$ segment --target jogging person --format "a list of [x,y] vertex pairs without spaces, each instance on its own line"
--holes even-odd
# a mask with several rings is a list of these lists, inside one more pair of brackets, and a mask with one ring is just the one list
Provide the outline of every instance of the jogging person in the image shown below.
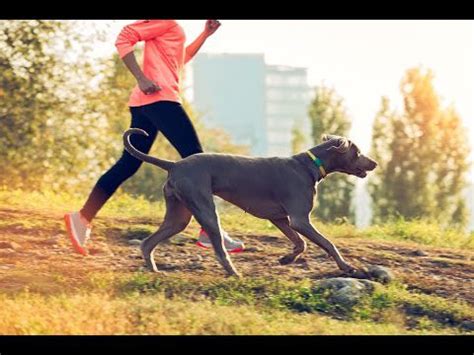
[[[196,130],[182,105],[179,93],[181,72],[185,64],[193,58],[204,43],[221,25],[218,20],[207,20],[204,30],[189,46],[185,47],[185,34],[181,26],[174,20],[140,20],[123,27],[115,43],[120,57],[137,81],[137,86],[133,89],[128,103],[131,114],[131,127],[144,129],[150,137],[134,135],[130,138],[134,146],[147,154],[160,131],[179,153],[182,158],[203,152]],[[142,163],[124,150],[118,161],[99,178],[83,207],[80,211],[65,214],[66,227],[75,251],[87,256],[86,244],[91,234],[92,221],[99,211],[121,184],[136,173]],[[242,242],[231,238],[223,230],[224,244],[229,252],[243,252],[244,246]],[[143,71],[138,64],[134,52],[135,44],[140,41],[145,41]],[[197,245],[210,249],[212,245],[206,232],[201,228]]]

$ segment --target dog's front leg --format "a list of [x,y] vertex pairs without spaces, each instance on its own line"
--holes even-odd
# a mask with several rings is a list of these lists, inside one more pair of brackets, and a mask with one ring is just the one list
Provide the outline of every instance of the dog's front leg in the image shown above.
[[308,218],[294,217],[290,217],[290,226],[295,230],[303,235],[316,244],[328,253],[335,261],[340,269],[345,272],[353,274],[357,269],[345,261],[334,244],[323,236],[311,223]]

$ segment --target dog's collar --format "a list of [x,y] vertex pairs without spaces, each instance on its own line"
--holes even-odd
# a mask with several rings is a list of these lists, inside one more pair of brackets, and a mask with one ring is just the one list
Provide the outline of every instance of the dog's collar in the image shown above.
[[308,154],[311,159],[319,169],[320,172],[322,176],[323,179],[327,174],[324,168],[323,163],[320,158],[317,157],[310,151],[305,152]]

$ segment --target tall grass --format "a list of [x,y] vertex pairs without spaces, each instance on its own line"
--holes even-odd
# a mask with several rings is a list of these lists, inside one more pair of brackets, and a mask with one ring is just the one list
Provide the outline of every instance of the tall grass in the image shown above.
[[[12,297],[0,294],[0,335],[32,335],[59,334],[63,335],[137,334],[144,335],[148,334],[221,335],[246,334],[250,335],[261,334],[302,334],[421,334],[427,332],[421,329],[407,330],[401,325],[389,322],[374,323],[367,321],[340,321],[318,314],[294,314],[288,311],[263,309],[253,305],[220,305],[205,299],[194,302],[180,298],[168,299],[163,294],[147,295],[131,295],[120,297],[114,297],[107,293],[96,292],[79,294],[47,296],[29,293],[22,293]],[[454,329],[441,329],[431,328],[429,334],[454,334],[458,332]]]
[[426,245],[474,250],[474,233],[468,233],[456,228],[443,228],[440,224],[435,221],[426,219],[408,220],[401,218],[400,219],[378,225],[374,225],[361,231],[365,237],[370,238],[393,240],[408,241]]
[[413,294],[397,284],[378,287],[373,295],[367,296],[352,308],[342,308],[330,303],[311,281],[292,282],[263,279],[238,280],[233,278],[221,279],[189,280],[176,277],[161,278],[149,274],[137,273],[133,275],[108,275],[90,281],[97,286],[72,293],[46,295],[25,291],[12,295],[0,294],[0,334],[353,334],[458,334],[467,331],[458,327],[460,323],[473,317],[472,307],[458,302],[450,302],[433,296]]

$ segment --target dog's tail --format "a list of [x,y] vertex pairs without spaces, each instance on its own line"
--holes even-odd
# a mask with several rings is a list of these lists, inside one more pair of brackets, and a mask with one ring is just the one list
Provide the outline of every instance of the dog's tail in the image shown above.
[[134,157],[138,159],[157,166],[167,171],[168,171],[174,166],[175,162],[170,161],[156,158],[142,152],[137,149],[131,144],[130,139],[131,134],[138,134],[146,136],[149,136],[147,132],[141,129],[135,128],[131,128],[124,132],[123,136],[123,140],[126,151]]

